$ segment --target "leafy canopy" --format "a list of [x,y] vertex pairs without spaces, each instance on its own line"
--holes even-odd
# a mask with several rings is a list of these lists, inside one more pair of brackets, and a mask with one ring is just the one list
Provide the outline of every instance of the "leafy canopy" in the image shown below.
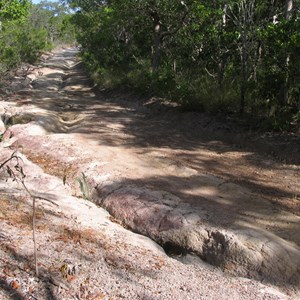
[[31,6],[31,1],[27,0],[0,0],[0,21],[7,20],[14,20],[21,19],[27,16],[28,16],[29,10]]

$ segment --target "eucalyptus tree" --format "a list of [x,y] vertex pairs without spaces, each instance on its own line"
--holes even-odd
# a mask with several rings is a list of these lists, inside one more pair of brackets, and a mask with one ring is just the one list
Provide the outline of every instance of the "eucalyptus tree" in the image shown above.
[[220,0],[213,1],[205,0],[113,0],[109,1],[93,0],[66,0],[76,12],[72,17],[72,21],[77,29],[77,38],[82,47],[82,56],[92,70],[101,75],[102,78],[108,78],[142,89],[186,103],[191,103],[193,107],[201,107],[226,111],[245,112],[263,116],[271,117],[272,106],[287,111],[291,105],[294,109],[299,97],[299,57],[300,31],[299,0],[272,1]]
[[271,11],[269,20],[265,26],[260,28],[259,36],[262,42],[261,60],[258,70],[258,75],[259,81],[257,87],[257,98],[269,108],[269,117],[273,119],[275,127],[280,128],[288,128],[295,120],[299,122],[300,118],[299,108],[300,102],[299,74],[300,62],[300,1],[275,1]]
[[[52,42],[62,39],[62,35],[63,29],[68,27],[68,22],[65,21],[69,18],[68,12],[61,4],[57,3],[43,1],[42,3],[35,5],[28,0],[0,0],[0,20],[1,24],[0,39],[0,72],[2,75],[11,70],[23,62],[33,63],[39,56],[43,50],[50,50],[52,46]],[[71,32],[70,28],[67,29]]]
[[69,40],[72,40],[72,35],[74,35],[70,26],[68,26],[67,21],[70,17],[71,13],[69,8],[65,4],[45,0],[33,6],[30,12],[30,18],[31,24],[33,28],[44,29],[47,33],[48,44],[59,43],[64,39],[64,29],[68,29]]

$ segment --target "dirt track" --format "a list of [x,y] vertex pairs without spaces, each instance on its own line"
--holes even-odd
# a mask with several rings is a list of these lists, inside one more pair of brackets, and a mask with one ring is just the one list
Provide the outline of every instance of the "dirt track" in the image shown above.
[[[105,92],[96,92],[91,86],[79,64],[74,64],[74,50],[58,53],[39,67],[39,76],[32,83],[32,88],[26,88],[10,96],[3,105],[7,108],[6,119],[12,126],[5,132],[4,147],[22,147],[23,153],[46,172],[67,183],[65,188],[76,197],[81,195],[76,179],[81,177],[82,171],[88,179],[90,188],[90,200],[104,207],[125,227],[150,237],[159,243],[172,255],[183,255],[193,253],[230,274],[253,278],[268,283],[295,294],[300,285],[300,199],[300,170],[297,162],[298,148],[290,149],[290,160],[297,164],[284,164],[267,154],[272,144],[266,136],[266,148],[263,147],[263,137],[247,135],[230,123],[219,122],[205,114],[179,112],[172,104],[153,99],[138,101],[131,96]],[[293,143],[297,146],[300,137],[292,136]],[[40,189],[42,181],[36,187],[33,180],[32,189]]]

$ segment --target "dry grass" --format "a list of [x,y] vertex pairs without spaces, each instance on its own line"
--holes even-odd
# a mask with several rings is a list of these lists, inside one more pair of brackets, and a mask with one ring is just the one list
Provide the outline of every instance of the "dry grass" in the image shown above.
[[70,177],[74,181],[75,176],[78,172],[78,168],[75,166],[71,164],[64,162],[63,164],[61,161],[57,160],[52,157],[45,154],[41,155],[42,154],[35,154],[30,152],[26,153],[26,154],[29,160],[38,165],[45,171],[45,173],[55,176],[62,179],[65,183]]
[[[31,230],[32,228],[32,207],[30,202],[28,202],[28,197],[24,196],[12,196],[5,194],[0,194],[0,205],[1,209],[0,214],[0,220],[5,222],[12,226],[22,229]],[[41,231],[46,230],[48,226],[46,222],[47,222],[46,214],[41,206],[36,208],[36,213],[37,229]]]
[[93,229],[77,229],[71,228],[65,225],[63,225],[59,228],[60,234],[54,239],[62,241],[66,243],[73,242],[71,243],[83,245],[85,243],[98,243],[100,239],[104,237],[103,235],[100,235],[100,233]]
[[12,197],[8,195],[1,195],[0,198],[0,203],[1,209],[0,216],[0,220],[4,220],[8,222],[9,224],[19,228],[31,228],[32,226],[32,213],[30,212],[30,208],[28,205],[24,204],[24,198],[22,199],[21,197],[17,199],[16,197]]

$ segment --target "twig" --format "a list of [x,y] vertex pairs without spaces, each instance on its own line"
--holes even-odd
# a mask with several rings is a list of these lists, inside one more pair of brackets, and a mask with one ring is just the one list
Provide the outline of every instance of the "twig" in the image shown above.
[[35,225],[36,217],[36,200],[33,196],[32,201],[33,199],[33,209],[32,222],[33,234],[34,252],[34,256],[35,272],[37,277],[39,277],[39,273],[37,259],[37,254],[36,237],[36,231],[35,233],[36,227],[36,223]]
[[14,151],[8,159],[3,162],[0,166],[0,170],[2,168],[10,161],[14,158],[18,159],[16,160],[20,159],[22,159],[18,156],[14,154],[18,151]]
[[[33,242],[34,244],[34,258],[35,272],[37,277],[39,277],[38,261],[37,256],[36,230],[36,201],[37,199],[44,200],[53,204],[54,205],[58,206],[58,204],[57,204],[51,200],[44,197],[34,195],[27,187],[25,183],[25,178],[26,176],[21,165],[19,164],[19,160],[23,159],[15,153],[18,151],[14,151],[9,158],[2,163],[1,162],[0,169],[2,168],[6,165],[7,170],[8,174],[12,179],[14,181],[21,183],[23,187],[30,197],[31,197],[33,210],[32,217]],[[8,163],[14,159],[18,160],[17,161],[17,163],[13,168],[7,165]]]

